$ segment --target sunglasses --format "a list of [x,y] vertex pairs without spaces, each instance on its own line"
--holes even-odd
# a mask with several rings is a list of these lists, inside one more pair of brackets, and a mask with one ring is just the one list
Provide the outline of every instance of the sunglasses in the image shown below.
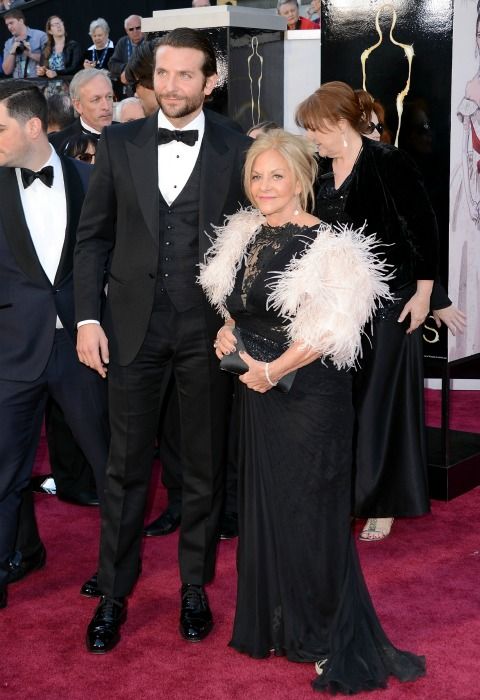
[[378,135],[382,135],[385,129],[384,125],[382,123],[378,123],[376,124],[370,121],[368,127],[367,132],[368,134],[372,134],[375,130],[380,134]]
[[87,153],[82,153],[84,154],[79,154],[76,158],[81,161],[84,162],[91,164],[94,158],[95,158],[95,154]]
[[129,32],[141,30],[141,26],[137,26],[129,28],[128,29]]

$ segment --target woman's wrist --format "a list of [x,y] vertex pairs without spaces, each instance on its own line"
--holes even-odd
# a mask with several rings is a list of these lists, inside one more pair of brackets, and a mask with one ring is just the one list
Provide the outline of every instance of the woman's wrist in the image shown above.
[[268,363],[264,363],[264,369],[265,377],[270,387],[274,387],[278,384],[278,380],[275,380],[271,377],[269,363],[267,362]]

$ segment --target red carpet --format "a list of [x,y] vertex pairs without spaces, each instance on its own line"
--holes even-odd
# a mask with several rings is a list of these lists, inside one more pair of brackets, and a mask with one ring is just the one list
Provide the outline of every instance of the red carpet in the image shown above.
[[[298,700],[321,697],[310,690],[309,682],[313,675],[312,665],[292,664],[281,658],[259,661],[250,660],[227,647],[232,621],[235,593],[235,542],[221,542],[215,583],[208,590],[217,625],[211,635],[203,644],[192,645],[180,640],[177,630],[179,580],[176,563],[177,534],[145,541],[143,573],[131,601],[121,643],[110,655],[96,657],[85,652],[84,633],[96,603],[78,596],[79,586],[96,567],[98,510],[67,505],[50,496],[38,496],[37,505],[40,527],[49,554],[46,568],[10,588],[9,607],[0,613],[0,644],[3,652],[0,670],[0,698],[26,700],[166,699],[171,700]],[[448,503],[434,502],[430,517],[396,522],[391,537],[382,543],[359,545],[366,579],[387,633],[398,646],[427,655],[427,677],[415,683],[403,685],[392,680],[388,690],[374,693],[385,700],[476,700],[480,695],[479,673],[480,669],[480,489],[475,490]],[[48,469],[42,444],[37,465]],[[157,514],[165,495],[159,491],[154,507]],[[373,694],[361,694],[358,699],[371,698]]]

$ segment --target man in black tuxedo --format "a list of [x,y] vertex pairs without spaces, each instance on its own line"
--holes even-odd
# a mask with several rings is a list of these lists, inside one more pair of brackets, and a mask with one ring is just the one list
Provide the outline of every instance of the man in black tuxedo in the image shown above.
[[98,140],[104,127],[110,125],[113,119],[113,87],[107,71],[94,68],[87,68],[76,73],[70,84],[70,96],[74,107],[79,116],[74,122],[61,131],[50,134],[50,141],[58,153],[62,153],[69,142],[80,134],[84,133]]
[[[47,102],[36,86],[23,79],[0,83],[0,426],[0,599],[0,606],[6,605],[6,586],[9,576],[9,560],[14,548],[18,513],[22,491],[28,486],[40,432],[46,400],[49,394],[60,405],[76,439],[95,470],[98,488],[101,493],[108,448],[108,428],[105,388],[98,375],[81,365],[76,358],[73,292],[73,254],[75,235],[89,170],[88,166],[58,156],[47,140]],[[45,558],[43,546],[39,538],[37,542],[39,566]]]
[[[185,28],[171,31],[159,40],[155,56],[154,87],[161,110],[148,118],[107,128],[100,139],[95,169],[82,214],[75,257],[75,287],[78,328],[77,348],[80,360],[105,377],[108,365],[109,403],[112,438],[107,475],[100,550],[99,585],[103,595],[87,633],[87,648],[100,654],[115,646],[126,611],[125,597],[130,593],[137,577],[144,514],[155,439],[162,402],[161,387],[166,366],[172,361],[179,401],[184,466],[179,561],[182,584],[180,630],[185,640],[201,641],[212,628],[212,617],[204,588],[214,575],[218,516],[222,500],[225,441],[228,418],[229,385],[212,352],[213,340],[222,320],[208,305],[196,282],[198,265],[210,245],[211,226],[223,223],[224,215],[234,213],[242,200],[241,171],[250,139],[212,119],[202,104],[217,82],[215,53],[205,32]],[[99,322],[102,273],[110,258],[108,293],[102,330]]]

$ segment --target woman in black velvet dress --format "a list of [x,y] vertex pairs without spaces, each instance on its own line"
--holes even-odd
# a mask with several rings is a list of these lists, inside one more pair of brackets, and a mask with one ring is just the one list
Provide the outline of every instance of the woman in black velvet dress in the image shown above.
[[[236,351],[233,329],[239,333],[247,351],[239,353],[248,370],[240,376],[238,396],[240,417],[238,594],[231,646],[258,659],[280,653],[293,661],[315,662],[318,675],[313,687],[348,694],[384,686],[389,675],[410,681],[424,674],[424,659],[394,648],[381,628],[363,580],[351,533],[350,506],[353,415],[350,369],[360,350],[362,327],[372,315],[376,302],[388,293],[383,262],[372,252],[376,241],[348,228],[336,233],[306,212],[316,165],[307,140],[276,129],[258,137],[246,156],[245,189],[255,209],[239,211],[218,234],[199,277],[210,302],[224,314],[225,324],[219,331],[214,345],[219,359]],[[276,383],[296,370],[289,393],[282,393]]]
[[362,135],[367,130],[357,96],[346,83],[332,82],[324,85],[299,106],[298,123],[306,128],[321,157],[320,172],[317,182],[315,211],[320,218],[330,224],[366,225],[365,235],[374,233],[383,244],[387,260],[395,271],[390,288],[396,299],[376,315],[371,341],[365,342],[361,370],[355,376],[354,396],[357,419],[354,506],[355,516],[371,518],[368,530],[361,534],[364,539],[380,539],[388,534],[394,516],[417,516],[429,512],[426,441],[424,425],[422,325],[431,308],[447,306],[451,303],[438,286],[431,301],[431,293],[437,273],[438,251],[436,219],[417,169],[406,154],[392,146],[372,141]]

